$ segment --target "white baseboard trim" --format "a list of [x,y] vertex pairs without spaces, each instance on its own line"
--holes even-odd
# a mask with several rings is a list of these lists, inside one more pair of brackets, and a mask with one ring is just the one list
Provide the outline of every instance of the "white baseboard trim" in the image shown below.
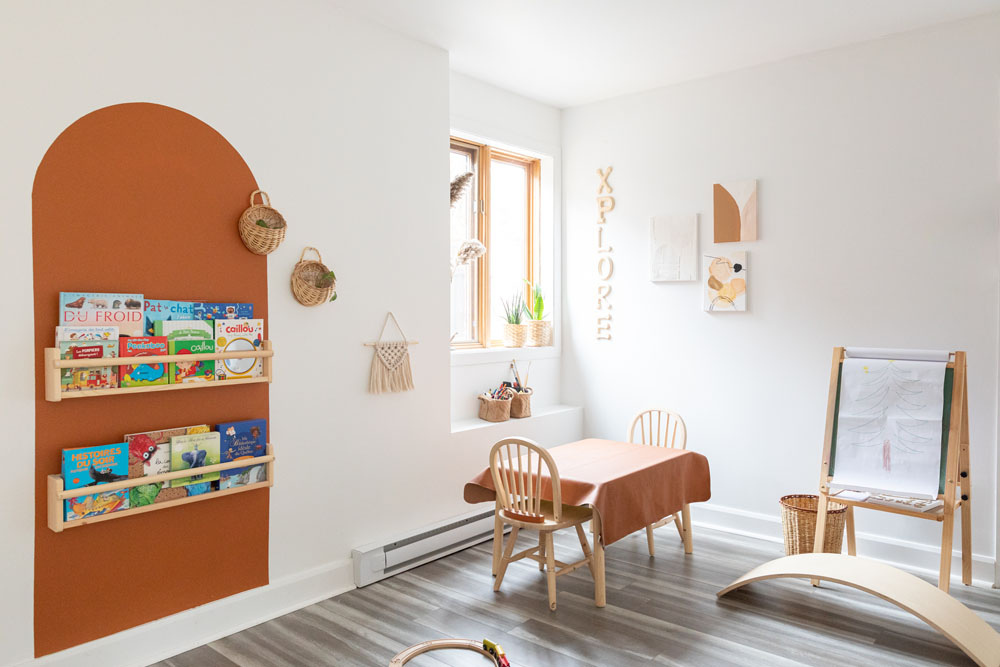
[[268,585],[231,596],[53,654],[11,666],[52,667],[143,667],[342,593],[354,588],[352,560],[347,558],[272,582]]
[[[694,525],[782,544],[783,542],[780,514],[773,515],[754,512],[707,503],[692,504],[692,521]],[[868,533],[858,532],[856,536],[859,555],[929,575],[936,580],[939,568],[940,547]],[[973,553],[973,584],[990,587],[994,584],[994,558]],[[961,552],[955,549],[952,560],[953,585],[961,579]]]

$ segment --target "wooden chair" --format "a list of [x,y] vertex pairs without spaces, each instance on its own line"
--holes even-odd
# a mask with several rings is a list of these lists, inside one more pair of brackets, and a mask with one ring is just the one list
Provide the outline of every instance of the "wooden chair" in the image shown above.
[[[549,608],[556,610],[556,577],[569,573],[585,565],[593,572],[592,553],[581,525],[593,518],[593,511],[589,508],[562,504],[560,481],[556,465],[550,454],[534,442],[526,439],[511,437],[497,442],[490,451],[490,468],[497,495],[497,507],[495,536],[499,536],[494,545],[494,592],[499,590],[508,565],[525,557],[539,562],[539,570],[547,573]],[[554,558],[553,531],[574,526],[585,557],[569,565]],[[539,544],[512,555],[520,529],[538,531]],[[512,529],[501,554],[499,549],[505,523],[511,525]],[[542,500],[543,491],[551,489],[551,501]]]
[[[627,442],[636,443],[636,428],[638,425],[640,438],[637,444],[671,448],[686,449],[686,425],[680,415],[666,410],[653,409],[640,412],[633,420],[628,433]],[[660,520],[646,527],[649,556],[655,557],[654,530],[672,521],[675,525],[687,553],[692,553],[692,539],[690,525],[689,506],[685,505],[682,509],[680,518],[676,513]]]

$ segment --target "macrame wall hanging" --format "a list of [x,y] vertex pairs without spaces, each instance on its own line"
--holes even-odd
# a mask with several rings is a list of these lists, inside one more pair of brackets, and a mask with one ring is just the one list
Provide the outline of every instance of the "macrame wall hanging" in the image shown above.
[[[389,392],[400,392],[414,389],[408,346],[418,343],[415,341],[408,341],[393,313],[389,311],[378,339],[373,343],[365,343],[365,345],[374,347],[374,351],[371,368],[369,388],[370,393],[379,394]],[[384,341],[385,331],[390,319],[395,325],[401,336],[401,340]]]

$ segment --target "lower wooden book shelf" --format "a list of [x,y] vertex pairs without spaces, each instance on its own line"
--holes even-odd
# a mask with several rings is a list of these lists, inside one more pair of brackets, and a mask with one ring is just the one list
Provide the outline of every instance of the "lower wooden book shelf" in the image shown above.
[[[47,486],[47,522],[50,529],[56,533],[67,529],[169,508],[195,502],[208,501],[220,497],[273,486],[274,480],[275,458],[272,445],[268,443],[266,456],[264,456],[190,469],[128,479],[101,485],[65,490],[62,475],[48,475]],[[265,481],[210,492],[74,520],[65,520],[65,500],[89,495],[190,477],[194,474],[202,474],[238,468],[252,467],[256,465],[267,465]]]

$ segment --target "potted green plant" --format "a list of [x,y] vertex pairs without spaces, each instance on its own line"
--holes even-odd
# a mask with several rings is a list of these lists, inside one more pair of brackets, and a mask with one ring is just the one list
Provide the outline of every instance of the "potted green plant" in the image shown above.
[[552,345],[552,322],[544,320],[545,314],[543,294],[539,286],[526,281],[530,287],[530,299],[523,307],[528,319],[527,325],[527,345],[535,347]]
[[527,333],[526,326],[522,321],[525,306],[523,294],[516,293],[509,301],[500,299],[504,310],[504,345],[507,347],[524,347]]

